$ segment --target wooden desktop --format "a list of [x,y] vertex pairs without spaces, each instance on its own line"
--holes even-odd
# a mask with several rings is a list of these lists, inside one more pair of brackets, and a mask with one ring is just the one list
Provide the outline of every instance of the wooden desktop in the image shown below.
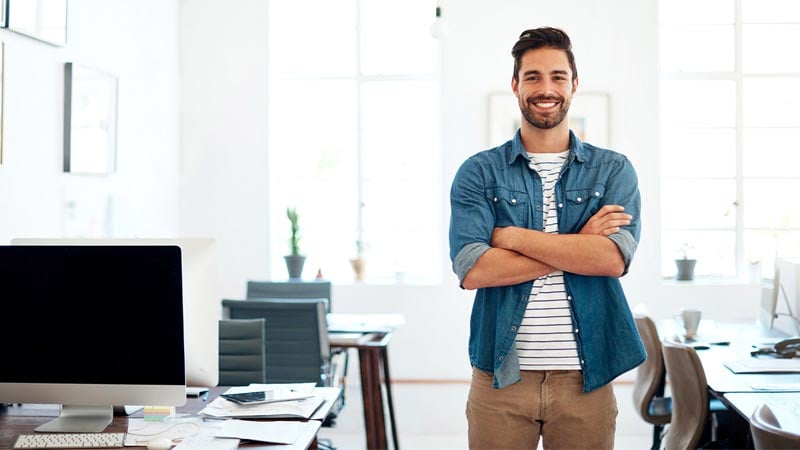
[[[33,434],[35,428],[49,421],[60,413],[59,405],[47,405],[25,404],[0,407],[0,448],[11,448],[20,434]],[[323,404],[308,421],[310,425],[293,445],[279,445],[259,443],[240,444],[240,448],[259,450],[296,450],[317,449],[317,432],[322,422],[328,414],[339,395],[326,398]],[[186,404],[177,408],[177,413],[190,414],[195,414],[205,407],[208,401],[213,400],[228,387],[216,387],[211,389],[207,401],[202,398],[187,398]],[[126,432],[128,427],[128,417],[116,416],[104,432]],[[140,411],[129,417],[136,418],[144,417]]]

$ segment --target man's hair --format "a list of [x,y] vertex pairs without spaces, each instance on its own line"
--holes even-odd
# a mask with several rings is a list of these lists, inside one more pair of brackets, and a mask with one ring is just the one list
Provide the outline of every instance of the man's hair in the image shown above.
[[526,51],[533,49],[546,48],[562,49],[566,53],[571,71],[573,82],[577,77],[577,72],[575,61],[569,36],[563,31],[559,29],[550,27],[541,27],[534,29],[530,29],[521,33],[519,39],[513,47],[511,53],[515,60],[513,77],[515,81],[519,81],[519,73],[522,57]]

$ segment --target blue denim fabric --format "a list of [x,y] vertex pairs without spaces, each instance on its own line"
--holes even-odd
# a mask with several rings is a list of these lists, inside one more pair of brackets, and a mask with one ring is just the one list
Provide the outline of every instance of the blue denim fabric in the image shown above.
[[[477,260],[489,247],[494,227],[513,226],[542,230],[544,209],[541,179],[528,165],[528,159],[518,131],[513,139],[500,146],[471,156],[458,170],[451,188],[450,254],[454,271],[462,281]],[[565,272],[564,276],[574,324],[574,331],[583,373],[584,391],[588,392],[607,384],[619,375],[641,364],[646,355],[619,280],[611,277],[586,276]],[[605,204],[624,205],[625,212],[633,216],[632,223],[608,237],[616,243],[624,259],[626,274],[640,238],[640,198],[636,173],[626,157],[618,153],[583,143],[571,131],[569,153],[556,188],[559,234],[578,233],[584,224]],[[533,280],[518,285],[477,289],[470,322],[469,356],[472,366],[494,373],[494,387],[502,388],[520,380],[519,362],[515,344],[516,331],[521,323]]]

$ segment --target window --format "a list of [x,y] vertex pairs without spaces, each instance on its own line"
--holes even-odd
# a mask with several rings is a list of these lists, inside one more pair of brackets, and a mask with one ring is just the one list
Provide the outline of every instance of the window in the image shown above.
[[800,2],[788,0],[661,0],[659,4],[660,28],[660,141],[662,160],[662,274],[669,278],[676,272],[673,260],[682,246],[688,243],[698,260],[696,272],[699,276],[744,278],[748,273],[750,263],[762,262],[763,275],[772,277],[774,258],[800,255],[800,202],[795,198],[800,190],[800,59],[790,49],[800,38]]
[[288,254],[289,223],[285,211],[288,206],[297,207],[301,231],[300,251],[307,256],[305,278],[312,277],[319,267],[326,278],[343,283],[355,279],[349,261],[360,249],[366,261],[366,280],[371,283],[435,283],[441,276],[443,229],[441,222],[441,185],[438,45],[429,32],[435,9],[431,0],[271,0],[269,14],[269,121],[270,239],[273,278],[285,273],[283,255]]

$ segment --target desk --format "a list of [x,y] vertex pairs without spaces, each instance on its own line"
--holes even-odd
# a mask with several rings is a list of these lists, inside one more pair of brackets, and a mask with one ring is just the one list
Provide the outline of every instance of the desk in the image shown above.
[[[11,448],[19,434],[33,434],[35,428],[49,421],[54,417],[58,416],[60,410],[58,405],[25,404],[21,406],[3,407],[0,411],[0,448]],[[240,448],[244,448],[256,450],[304,450],[317,448],[316,437],[321,422],[329,412],[338,396],[326,396],[325,401],[312,417],[310,421],[313,425],[308,427],[293,445],[279,445],[250,443],[240,445]],[[200,398],[187,398],[187,404],[177,408],[178,413],[191,414],[196,414],[208,404]],[[126,432],[128,425],[128,417],[115,416],[112,422],[104,431],[109,432]],[[213,400],[216,396],[225,391],[228,387],[214,387],[209,394],[209,400]],[[129,417],[139,418],[144,417],[140,411]]]
[[332,347],[347,349],[353,348],[358,350],[361,380],[361,387],[367,444],[367,448],[371,450],[387,450],[386,422],[384,415],[382,380],[385,385],[386,399],[388,406],[392,437],[395,450],[399,450],[399,444],[393,406],[387,348],[391,337],[391,331],[382,331],[367,334],[372,334],[372,339],[365,341],[337,341],[335,333],[330,333],[330,342]]
[[[723,365],[724,361],[750,358],[751,345],[766,341],[775,341],[783,337],[762,328],[758,323],[710,323],[714,326],[707,326],[698,330],[698,339],[705,339],[712,341],[720,337],[727,337],[731,343],[725,346],[711,345],[709,349],[697,350],[705,373],[710,394],[719,399],[732,411],[730,428],[731,434],[729,441],[731,448],[752,448],[752,442],[749,433],[749,420],[756,407],[762,400],[771,406],[777,406],[781,401],[780,392],[795,391],[800,383],[800,373],[764,373],[736,374]],[[754,386],[767,388],[769,389],[754,389]]]

